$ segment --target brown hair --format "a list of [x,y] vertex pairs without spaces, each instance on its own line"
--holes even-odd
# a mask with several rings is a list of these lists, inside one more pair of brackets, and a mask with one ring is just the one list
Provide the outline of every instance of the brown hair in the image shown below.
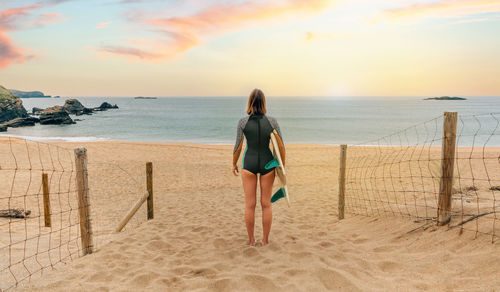
[[250,94],[247,105],[247,109],[246,111],[248,115],[255,114],[266,114],[267,111],[266,106],[266,102],[264,93],[259,89],[253,89],[251,93]]

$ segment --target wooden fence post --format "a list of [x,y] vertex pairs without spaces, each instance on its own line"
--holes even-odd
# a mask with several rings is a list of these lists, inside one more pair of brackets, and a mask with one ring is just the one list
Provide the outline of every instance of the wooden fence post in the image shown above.
[[44,217],[45,227],[51,227],[51,211],[49,194],[49,190],[48,177],[47,173],[42,173],[42,183],[43,197],[44,213]]
[[345,181],[346,163],[346,159],[347,145],[341,145],[340,148],[340,159],[339,180],[339,189],[338,210],[338,216],[339,220],[345,219],[344,218],[345,196]]
[[148,220],[153,219],[154,217],[153,193],[153,167],[152,162],[147,162],[146,165],[147,188],[148,195],[147,202],[147,216]]
[[91,254],[93,251],[92,228],[90,220],[89,191],[88,185],[88,181],[87,160],[86,148],[82,147],[74,149],[75,156],[76,174],[76,181],[78,197],[78,202],[80,225],[82,248],[83,255]]
[[447,224],[451,219],[451,201],[454,170],[454,164],[456,141],[457,119],[457,112],[444,112],[443,131],[443,137],[441,159],[441,173],[438,204],[437,219],[437,224],[441,226]]

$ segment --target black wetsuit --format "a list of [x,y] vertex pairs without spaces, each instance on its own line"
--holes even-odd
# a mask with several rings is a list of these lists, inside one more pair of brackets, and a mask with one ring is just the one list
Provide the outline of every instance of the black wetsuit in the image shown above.
[[265,165],[274,158],[269,146],[270,139],[270,135],[275,129],[282,141],[283,140],[281,134],[279,126],[275,118],[264,115],[251,115],[240,119],[238,125],[236,141],[233,153],[236,152],[242,142],[243,136],[244,135],[247,141],[247,146],[244,153],[242,161],[242,168],[247,170],[255,174],[259,173],[263,175],[273,170],[274,169],[265,169]]

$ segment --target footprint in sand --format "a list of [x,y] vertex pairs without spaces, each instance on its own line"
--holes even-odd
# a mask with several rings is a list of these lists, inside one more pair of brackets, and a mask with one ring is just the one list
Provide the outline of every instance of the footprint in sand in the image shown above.
[[216,277],[217,273],[214,269],[206,268],[202,268],[198,269],[192,270],[190,274],[195,277],[203,277],[211,279]]
[[172,245],[162,240],[151,240],[146,246],[147,249],[153,251],[165,250],[169,250],[172,249]]
[[260,255],[259,251],[254,247],[249,247],[251,246],[247,247],[243,250],[243,255],[246,257],[255,257]]
[[322,268],[315,271],[314,274],[316,276],[326,289],[333,291],[360,291],[360,289],[350,280],[338,272],[330,269]]
[[[254,288],[258,291],[275,291],[280,290],[274,283],[272,280],[266,277],[260,275],[253,274],[249,275],[245,275],[242,280],[248,283],[250,287]],[[253,289],[248,289],[251,290]]]
[[327,248],[333,246],[333,243],[325,241],[322,242],[318,244],[321,248]]
[[226,249],[228,244],[227,245],[227,241],[221,238],[218,238],[213,241],[214,248],[215,247],[217,249]]
[[400,265],[394,262],[388,261],[383,261],[377,264],[377,265],[382,271],[387,272],[392,272],[398,270]]
[[208,288],[211,290],[224,292],[227,291],[234,291],[240,288],[241,287],[238,283],[238,282],[231,279],[219,279],[209,285]]
[[305,273],[305,270],[295,269],[291,268],[293,269],[289,269],[285,271],[285,274],[292,277],[297,275],[301,275]]
[[361,238],[353,240],[353,243],[356,244],[360,244],[364,243],[368,241],[368,239],[364,238]]
[[373,248],[373,251],[377,253],[388,252],[393,251],[394,249],[394,247],[390,246],[381,246]]

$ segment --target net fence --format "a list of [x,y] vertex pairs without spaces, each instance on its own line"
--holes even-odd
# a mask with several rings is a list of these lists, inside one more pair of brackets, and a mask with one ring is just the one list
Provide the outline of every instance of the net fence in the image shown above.
[[[437,217],[441,175],[443,132],[443,117],[440,116],[375,140],[348,147],[347,154],[345,192],[345,205],[347,213],[370,216],[400,216],[419,221],[435,222]],[[475,235],[486,234],[494,241],[500,236],[499,214],[500,206],[500,112],[487,114],[458,116],[454,162],[454,172],[452,180],[451,213],[450,227],[473,231]]]
[[[39,277],[49,270],[56,269],[83,255],[81,239],[77,183],[76,179],[77,173],[74,149],[67,145],[62,146],[55,143],[45,143],[5,136],[0,138],[0,291],[7,291],[34,278]],[[92,159],[95,153],[87,151],[89,159],[87,166],[88,177],[89,221],[92,227],[92,247],[94,251],[112,238],[116,227],[122,218],[139,197],[146,191],[145,165],[134,162],[105,160],[110,162],[102,163]],[[132,228],[146,221],[146,207],[142,206],[137,215],[133,217],[125,228]],[[46,211],[46,205],[50,205],[50,211]],[[46,196],[44,204],[44,184]],[[42,182],[46,175],[46,184]]]

